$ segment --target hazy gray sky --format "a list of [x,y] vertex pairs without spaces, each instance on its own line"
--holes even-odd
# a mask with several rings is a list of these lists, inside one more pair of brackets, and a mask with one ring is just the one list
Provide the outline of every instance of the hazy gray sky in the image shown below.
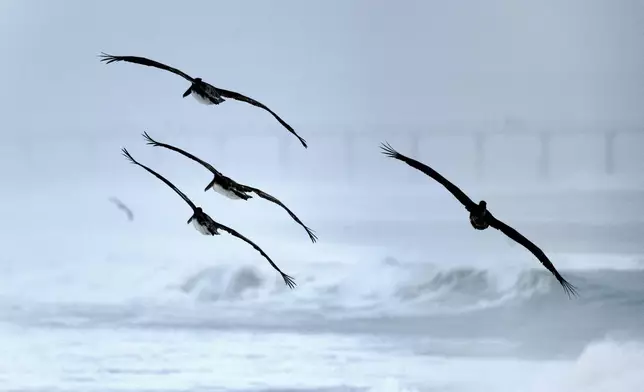
[[[594,120],[637,121],[644,119],[644,54],[640,46],[644,31],[644,4],[637,1],[427,1],[210,1],[121,1],[97,2],[75,1],[3,1],[0,5],[2,63],[3,130],[27,127],[46,128],[50,131],[124,124],[189,123],[185,116],[199,117],[193,124],[204,122],[203,109],[179,98],[187,83],[174,75],[130,64],[103,65],[95,56],[101,51],[121,55],[142,55],[164,62],[223,87],[238,90],[263,100],[296,125],[358,123],[429,123],[447,119],[496,119],[507,115],[585,122]],[[215,115],[223,123],[265,124],[269,119],[260,112],[247,110],[243,105],[231,105]]]
[[[267,139],[237,143],[249,153],[277,156],[276,136],[291,138],[266,112],[233,101],[216,108],[199,105],[191,98],[181,99],[187,81],[167,72],[127,63],[104,65],[96,56],[102,51],[118,55],[138,55],[164,62],[218,86],[245,93],[267,104],[296,128],[312,147],[307,151],[291,147],[295,158],[320,163],[331,155],[339,156],[342,141],[320,140],[324,133],[371,129],[385,131],[391,141],[401,129],[414,127],[430,131],[452,121],[482,128],[502,125],[505,118],[539,122],[626,127],[644,125],[644,53],[641,44],[644,33],[644,3],[637,1],[510,1],[280,1],[56,1],[0,1],[0,49],[5,60],[0,65],[1,126],[6,159],[21,159],[12,143],[30,143],[33,150],[47,145],[46,151],[33,151],[32,163],[50,153],[47,168],[73,151],[76,158],[93,160],[89,165],[118,161],[118,146],[141,144],[140,133],[146,129],[157,137],[173,134],[172,142],[199,146],[198,135],[228,135],[243,129],[267,134]],[[358,146],[381,161],[376,145],[382,134]],[[55,148],[46,143],[75,143],[82,147]],[[507,151],[515,148],[506,143],[498,148]],[[535,144],[525,139],[520,146]],[[436,153],[447,152],[442,144]]]

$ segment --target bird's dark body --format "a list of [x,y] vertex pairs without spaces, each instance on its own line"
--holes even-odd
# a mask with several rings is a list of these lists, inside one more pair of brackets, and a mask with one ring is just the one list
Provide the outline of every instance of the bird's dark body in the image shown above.
[[219,176],[215,176],[215,183],[219,184],[221,187],[227,190],[235,190],[238,184],[235,181],[228,177],[224,175],[217,175]]
[[221,194],[231,199],[238,199],[247,200],[253,197],[248,194],[244,187],[228,177],[227,177],[220,173],[215,173],[212,181],[207,185],[206,190],[212,188],[216,192]]
[[199,97],[201,102],[207,104],[212,104],[217,105],[224,102],[225,100],[220,94],[217,88],[205,82],[200,78],[195,78],[190,87],[183,95],[184,97],[191,93],[195,94]]
[[477,230],[483,230],[487,229],[490,225],[489,221],[487,218],[488,213],[485,209],[483,212],[476,211],[470,212],[469,220],[473,228]]
[[487,209],[487,203],[483,200],[476,204],[473,203],[466,206],[466,208],[470,213],[469,220],[473,228],[477,230],[484,230],[488,228],[495,219]]
[[214,180],[216,184],[220,185],[223,189],[234,194],[241,199],[247,200],[253,197],[247,194],[246,192],[242,190],[240,185],[236,182],[228,177],[224,176],[215,176]]
[[[207,234],[214,236],[215,235],[220,235],[216,223],[205,213],[200,209],[193,215],[194,216],[190,219],[194,219],[197,223],[197,224],[201,226],[203,230],[205,230]],[[201,232],[202,230],[197,229]]]

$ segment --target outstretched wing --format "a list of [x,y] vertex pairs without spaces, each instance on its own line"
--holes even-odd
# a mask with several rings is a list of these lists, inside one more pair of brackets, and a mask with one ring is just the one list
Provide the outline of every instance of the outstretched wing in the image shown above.
[[158,142],[153,139],[145,132],[141,135],[146,139],[148,145],[152,145],[156,147],[163,147],[170,150],[177,152],[199,163],[210,171],[216,175],[222,176],[222,174],[216,170],[213,166],[208,163],[189,153],[181,149],[168,144]]
[[253,192],[263,199],[270,201],[280,206],[301,226],[305,229],[308,235],[314,244],[317,240],[317,237],[313,230],[304,225],[302,221],[289,209],[280,201],[276,198],[264,192],[259,189],[248,186],[243,185],[242,187],[244,191],[249,192]]
[[384,155],[397,159],[406,163],[412,167],[426,174],[441,184],[459,200],[469,212],[476,205],[466,194],[436,171],[428,166],[421,163],[416,160],[405,156],[399,153],[395,150],[387,143],[381,143],[381,149]]
[[148,167],[136,161],[129,153],[125,148],[122,148],[122,153],[130,162],[135,164],[143,168],[161,180],[183,198],[186,203],[196,212],[196,207],[194,203],[184,194],[176,187],[172,183],[156,172]]
[[175,68],[166,65],[156,61],[142,57],[132,56],[115,56],[111,55],[101,52],[102,53],[98,56],[101,57],[101,61],[106,62],[106,64],[123,61],[143,65],[149,66],[165,70],[173,73],[178,75],[191,82],[195,81],[193,78],[181,71]]
[[268,111],[275,119],[291,133],[296,136],[304,147],[307,148],[307,144],[305,140],[297,134],[293,128],[283,120],[273,111],[263,104],[251,98],[236,92],[223,89],[217,87],[219,94],[223,97],[245,102]]
[[244,241],[250,245],[254,248],[265,258],[266,258],[273,268],[280,273],[286,284],[291,289],[295,287],[296,285],[293,278],[286,274],[282,272],[279,268],[261,248],[247,238],[242,235],[233,229],[219,223],[217,223],[218,228],[225,231],[234,236]]
[[499,230],[513,240],[522,245],[527,249],[534,254],[544,267],[554,275],[561,285],[566,293],[569,297],[572,295],[577,296],[577,289],[571,284],[563,278],[542,250],[537,246],[513,228],[501,221],[495,218],[490,214],[488,212],[488,219],[491,227]]

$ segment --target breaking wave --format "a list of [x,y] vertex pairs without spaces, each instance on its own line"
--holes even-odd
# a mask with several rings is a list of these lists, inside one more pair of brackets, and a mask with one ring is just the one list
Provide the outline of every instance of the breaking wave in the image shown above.
[[[364,262],[309,262],[294,273],[298,285],[294,291],[287,288],[278,273],[262,263],[201,264],[187,268],[171,259],[150,273],[150,266],[134,264],[109,285],[104,279],[112,265],[92,266],[93,275],[79,276],[77,289],[67,279],[55,288],[43,286],[44,277],[40,276],[29,281],[13,279],[15,290],[12,296],[6,295],[11,286],[5,286],[0,299],[3,321],[21,324],[66,327],[124,326],[138,328],[218,329],[223,328],[268,329],[329,332],[362,332],[422,336],[437,336],[458,343],[442,349],[435,344],[420,350],[449,352],[473,348],[461,340],[474,336],[481,340],[512,340],[509,350],[540,352],[536,342],[556,339],[554,347],[570,353],[610,332],[618,331],[626,337],[641,338],[644,315],[641,310],[644,305],[644,271],[638,261],[620,267],[612,261],[587,269],[575,268],[574,263],[558,263],[559,271],[579,289],[579,298],[568,298],[555,278],[538,264],[532,268],[497,263],[475,266],[401,261],[388,257]],[[17,296],[23,294],[42,293],[43,300]],[[475,349],[479,352],[496,351],[484,345]],[[48,301],[47,295],[55,291],[60,297]],[[98,288],[92,296],[86,294],[89,287]]]
[[[213,305],[255,306],[260,305],[270,306],[280,310],[302,310],[345,311],[363,315],[369,313],[399,315],[455,314],[540,301],[547,299],[556,303],[566,302],[568,298],[555,278],[544,268],[521,269],[481,268],[462,266],[450,268],[424,263],[404,264],[393,258],[385,258],[379,262],[353,265],[328,263],[307,266],[308,273],[298,278],[299,286],[295,291],[286,290],[278,276],[271,271],[261,270],[248,266],[228,267],[221,266],[204,269],[189,277],[178,286],[182,293],[197,302]],[[644,298],[644,287],[639,284],[644,278],[644,270],[616,270],[594,269],[590,270],[562,270],[563,274],[580,289],[580,297],[576,301],[587,303],[608,300],[624,304]]]

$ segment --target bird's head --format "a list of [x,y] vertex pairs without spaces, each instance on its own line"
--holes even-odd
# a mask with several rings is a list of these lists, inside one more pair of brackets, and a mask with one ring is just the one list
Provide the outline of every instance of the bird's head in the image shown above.
[[191,217],[187,222],[187,224],[191,223],[197,216],[203,214],[203,211],[201,207],[196,207],[194,214]]
[[481,210],[485,211],[486,209],[487,204],[486,201],[482,200],[481,200],[478,205]]
[[204,190],[204,192],[205,192],[212,188],[215,183],[216,179],[216,176],[215,176],[212,181],[208,184]]
[[194,78],[192,83],[190,87],[186,90],[182,96],[184,98],[191,94],[193,92],[193,88],[197,85],[199,85],[203,83],[201,78]]

